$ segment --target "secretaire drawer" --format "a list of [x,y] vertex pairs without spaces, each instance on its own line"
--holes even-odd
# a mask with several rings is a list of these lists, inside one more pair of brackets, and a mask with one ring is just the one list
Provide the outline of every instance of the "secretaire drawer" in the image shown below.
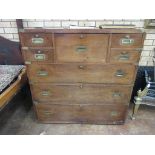
[[103,63],[105,62],[108,45],[108,41],[109,35],[107,34],[56,34],[55,37],[56,54],[57,58],[57,62],[98,62]]
[[[114,85],[94,84],[56,84],[44,83],[46,84],[40,83],[36,83],[31,85],[31,93],[32,91],[33,98],[35,101],[44,102],[50,101],[55,102],[61,102],[63,103],[65,101],[71,104],[78,104],[83,103],[88,104],[92,103],[97,104],[95,103],[106,104],[120,104],[129,104],[129,102],[131,94],[132,89],[131,86],[122,85],[120,88],[120,85]],[[121,102],[123,101],[124,103]]]
[[112,48],[117,48],[115,47],[120,48],[142,48],[143,46],[143,34],[112,34],[111,45]]
[[52,47],[53,45],[52,34],[48,33],[50,34],[46,33],[20,33],[20,37],[22,46],[31,47],[43,47],[47,46],[48,47]]
[[141,52],[140,50],[120,49],[111,49],[109,57],[110,63],[138,63],[138,62],[140,58]]
[[118,106],[98,105],[57,105],[52,105],[41,103],[36,105],[35,104],[35,108],[37,113],[38,120],[47,123],[86,123],[105,124],[120,124],[124,123],[124,122],[126,115],[127,110],[127,106]]
[[109,65],[89,64],[39,64],[33,63],[32,65],[28,65],[27,71],[28,71],[29,80],[35,82],[51,82],[72,83],[76,82],[83,83],[110,83],[129,84],[133,84],[136,66],[132,65],[120,65],[122,64],[114,65]]
[[22,48],[22,53],[24,57],[25,62],[28,61],[43,62],[47,62],[52,63],[54,60],[54,50],[51,48],[46,49],[40,48],[35,49],[33,48],[34,49],[30,48],[24,48],[23,50]]

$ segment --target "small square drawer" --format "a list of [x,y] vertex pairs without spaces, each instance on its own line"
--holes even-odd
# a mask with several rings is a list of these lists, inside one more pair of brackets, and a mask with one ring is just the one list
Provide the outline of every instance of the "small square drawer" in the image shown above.
[[141,52],[140,50],[136,50],[120,49],[111,49],[109,59],[110,59],[110,63],[138,63],[138,62],[140,58]]
[[143,34],[112,34],[111,47],[112,48],[142,48],[143,46]]
[[40,48],[36,49],[29,48],[27,49],[22,49],[22,53],[24,57],[25,62],[27,61],[42,62],[47,62],[52,63],[54,60],[54,52],[52,48],[50,49],[51,48],[47,49],[40,49],[42,48],[38,49]]
[[51,47],[53,46],[52,35],[53,34],[43,33],[20,33],[20,37],[22,46],[31,47],[44,47],[46,46]]

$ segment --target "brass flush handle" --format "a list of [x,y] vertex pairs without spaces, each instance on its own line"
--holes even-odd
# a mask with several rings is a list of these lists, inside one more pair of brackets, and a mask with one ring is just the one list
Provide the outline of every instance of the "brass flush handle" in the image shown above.
[[121,97],[121,93],[119,92],[115,92],[111,95],[113,95],[113,97]]
[[75,50],[77,51],[75,52],[86,52],[87,50],[87,46],[81,45],[78,46],[77,45]]
[[48,76],[48,72],[47,71],[43,71],[41,70],[37,72],[37,75],[40,76]]
[[109,114],[113,117],[119,116],[118,115],[119,113],[117,111],[113,111]]
[[40,60],[45,60],[45,54],[34,54],[34,59],[39,61]]
[[126,35],[125,37],[120,39],[120,45],[131,45],[136,41],[134,39],[130,38],[130,35]]
[[48,111],[44,111],[44,114],[47,115],[53,115],[55,113]]
[[79,65],[79,69],[84,69],[86,67],[83,65]]
[[125,72],[121,70],[117,70],[115,74],[116,77],[123,77],[127,74]]
[[41,92],[41,95],[44,96],[49,96],[50,92],[47,90],[45,90]]
[[119,58],[117,59],[122,60],[129,60],[129,56],[130,58],[129,53],[123,52],[119,55]]
[[33,40],[31,40],[33,44],[43,44],[44,42],[44,38],[38,36],[40,35],[36,34],[32,39]]

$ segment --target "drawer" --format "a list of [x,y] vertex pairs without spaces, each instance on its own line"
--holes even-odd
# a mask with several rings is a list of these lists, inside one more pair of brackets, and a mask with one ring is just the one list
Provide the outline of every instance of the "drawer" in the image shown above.
[[97,105],[51,105],[42,103],[38,103],[40,104],[35,105],[35,107],[37,114],[38,120],[45,123],[83,123],[106,124],[121,124],[124,122],[126,115],[127,110],[127,106],[117,106]]
[[143,46],[143,34],[112,34],[111,45],[112,48],[142,48]]
[[108,41],[109,35],[105,34],[56,34],[55,36],[55,40],[56,52],[57,62],[97,62],[104,63],[106,58],[106,55],[108,47]]
[[98,103],[103,104],[129,104],[132,89],[131,86],[121,85],[123,86],[118,85],[114,85],[94,84],[52,84],[48,83],[44,84],[40,84],[36,83],[31,85],[31,90],[33,97],[34,100],[40,102],[49,102],[47,101],[56,102],[62,102],[63,105],[65,101],[69,104],[82,104],[80,103],[88,104],[92,103],[94,104]]
[[111,49],[109,59],[110,59],[110,63],[138,63],[139,59],[140,59],[141,51],[139,50],[135,50],[119,49]]
[[120,65],[122,64],[116,65],[111,65],[87,64],[39,64],[33,63],[32,65],[28,65],[27,69],[28,73],[29,79],[32,82],[53,82],[60,83],[58,82],[65,83],[73,83],[77,82],[82,83],[109,83],[128,84],[133,84],[135,74],[136,66],[132,65]]
[[46,47],[51,47],[53,46],[52,35],[53,34],[43,33],[21,33],[20,36],[22,46],[31,47],[43,47],[48,46]]
[[26,61],[28,61],[32,62],[30,61],[41,62],[47,62],[52,63],[54,60],[54,53],[53,49],[44,49],[42,48],[38,49],[40,48],[34,49],[29,48],[27,49],[22,49],[22,53],[24,57],[25,62]]

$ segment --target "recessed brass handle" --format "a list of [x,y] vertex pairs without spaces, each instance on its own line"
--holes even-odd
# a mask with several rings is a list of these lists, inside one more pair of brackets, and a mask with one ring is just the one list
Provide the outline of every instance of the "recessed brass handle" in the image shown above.
[[79,69],[84,69],[86,67],[83,65],[79,65]]
[[36,34],[32,39],[32,43],[35,44],[43,44],[44,42],[44,38],[38,36],[40,35]]
[[129,60],[129,56],[130,58],[129,53],[123,53],[123,52],[119,55],[118,59],[121,60]]
[[47,115],[53,115],[55,113],[48,111],[44,111],[44,114]]
[[120,44],[123,45],[130,45],[134,43],[136,41],[134,39],[130,38],[130,35],[126,35],[125,37],[120,39]]
[[43,96],[49,96],[50,92],[45,90],[46,91],[42,91],[41,94]]
[[79,45],[80,46],[76,46],[76,52],[86,52],[87,50],[87,46]]
[[45,60],[45,54],[34,54],[34,59],[39,61],[40,60]]
[[115,74],[116,77],[123,77],[127,74],[125,72],[121,70],[117,70]]
[[48,76],[48,72],[46,71],[38,71],[37,74],[39,76]]
[[111,95],[114,97],[121,97],[121,93],[119,92],[115,92]]
[[117,111],[113,111],[109,114],[113,117],[119,116],[118,115],[119,113]]

